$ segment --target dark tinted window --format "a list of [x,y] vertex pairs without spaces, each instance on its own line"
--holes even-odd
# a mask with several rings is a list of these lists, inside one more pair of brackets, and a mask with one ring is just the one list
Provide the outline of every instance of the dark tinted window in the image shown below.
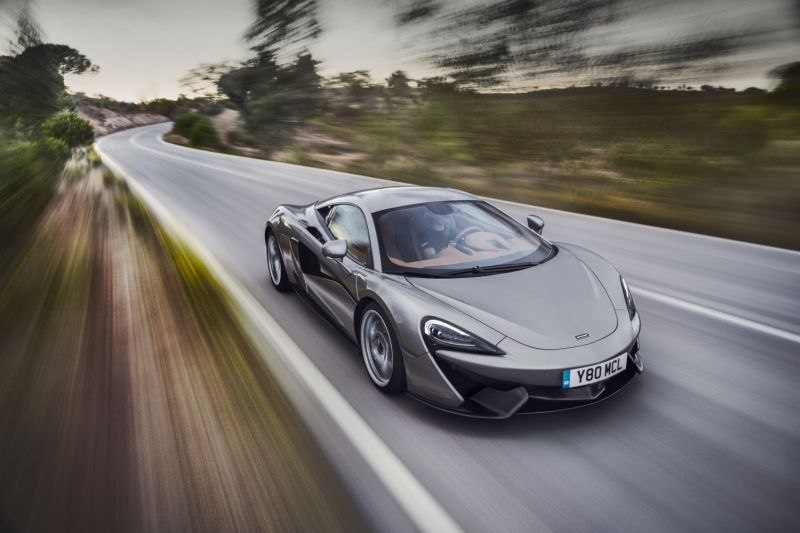
[[365,217],[358,207],[346,204],[342,204],[332,207],[326,218],[327,225],[334,238],[346,240],[348,245],[348,254],[355,260],[365,265],[369,263],[370,246],[368,229]]
[[444,201],[408,205],[374,214],[375,224],[380,243],[383,269],[387,272],[418,272],[422,274],[444,274],[470,267],[491,267],[510,266],[521,263],[539,263],[549,258],[553,250],[552,245],[502,212],[482,201]]

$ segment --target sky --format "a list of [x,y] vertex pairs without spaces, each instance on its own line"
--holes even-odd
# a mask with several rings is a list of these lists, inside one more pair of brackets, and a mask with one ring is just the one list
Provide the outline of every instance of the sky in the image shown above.
[[[101,93],[121,100],[136,101],[188,93],[188,89],[180,85],[180,78],[199,64],[242,60],[248,56],[248,46],[241,37],[252,19],[252,0],[31,0],[31,8],[49,42],[68,44],[82,52],[101,68],[99,73],[67,77],[69,89],[93,95]],[[739,68],[719,74],[710,81],[740,88],[769,85],[765,72],[778,64],[800,59],[800,32],[796,23],[795,0],[699,0],[695,2],[654,2],[658,9],[635,13],[631,18],[600,29],[592,37],[592,46],[598,49],[612,49],[630,42],[669,40],[694,31],[713,31],[716,24],[766,29],[774,41],[739,58]],[[367,68],[378,81],[396,69],[402,69],[417,77],[435,74],[433,68],[421,61],[409,47],[409,38],[394,26],[391,0],[321,0],[319,17],[324,34],[310,47],[314,56],[322,60],[322,74]],[[477,0],[452,0],[453,5],[473,3]]]
[[[66,77],[69,90],[92,94],[100,93],[122,100],[137,101],[161,97],[172,97],[190,91],[180,85],[180,78],[199,64],[241,60],[248,57],[248,46],[242,37],[252,18],[251,0],[34,0],[31,5],[48,42],[66,43],[82,52],[100,67],[100,73]],[[311,46],[312,53],[321,61],[323,75],[367,67],[378,80],[387,77],[393,70],[404,69],[430,74],[430,69],[412,61],[404,61],[404,48],[394,26],[392,11],[381,1],[337,0],[321,2],[319,15],[324,28],[323,37]]]

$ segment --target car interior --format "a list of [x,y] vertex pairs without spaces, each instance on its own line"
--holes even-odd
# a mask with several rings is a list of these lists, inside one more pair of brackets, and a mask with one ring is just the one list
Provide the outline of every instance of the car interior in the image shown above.
[[470,202],[461,203],[457,202],[450,203],[438,202],[407,207],[388,212],[380,216],[378,225],[386,255],[394,265],[414,268],[439,267],[503,257],[522,252],[533,252],[540,246],[535,239]]

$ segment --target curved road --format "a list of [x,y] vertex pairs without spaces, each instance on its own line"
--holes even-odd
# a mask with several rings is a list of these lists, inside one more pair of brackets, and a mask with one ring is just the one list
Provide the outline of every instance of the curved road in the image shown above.
[[169,128],[168,123],[118,133],[99,140],[102,150],[167,207],[261,303],[460,526],[469,531],[697,531],[800,530],[800,253],[499,201],[494,203],[521,220],[529,213],[539,213],[546,221],[545,236],[586,246],[612,260],[630,282],[643,319],[642,350],[647,371],[618,396],[600,404],[573,411],[492,421],[465,419],[435,411],[405,397],[384,397],[370,385],[355,347],[295,295],[278,293],[270,288],[264,264],[263,223],[279,203],[302,203],[387,182],[349,174],[199,151],[167,144],[160,138]]

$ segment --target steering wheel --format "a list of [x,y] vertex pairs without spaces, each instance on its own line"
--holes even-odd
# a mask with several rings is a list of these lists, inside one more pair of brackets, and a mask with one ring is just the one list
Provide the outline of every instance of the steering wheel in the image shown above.
[[482,231],[481,229],[475,226],[471,226],[462,230],[454,237],[455,248],[469,255],[473,255],[473,252],[466,244],[465,240],[467,236],[473,233]]

